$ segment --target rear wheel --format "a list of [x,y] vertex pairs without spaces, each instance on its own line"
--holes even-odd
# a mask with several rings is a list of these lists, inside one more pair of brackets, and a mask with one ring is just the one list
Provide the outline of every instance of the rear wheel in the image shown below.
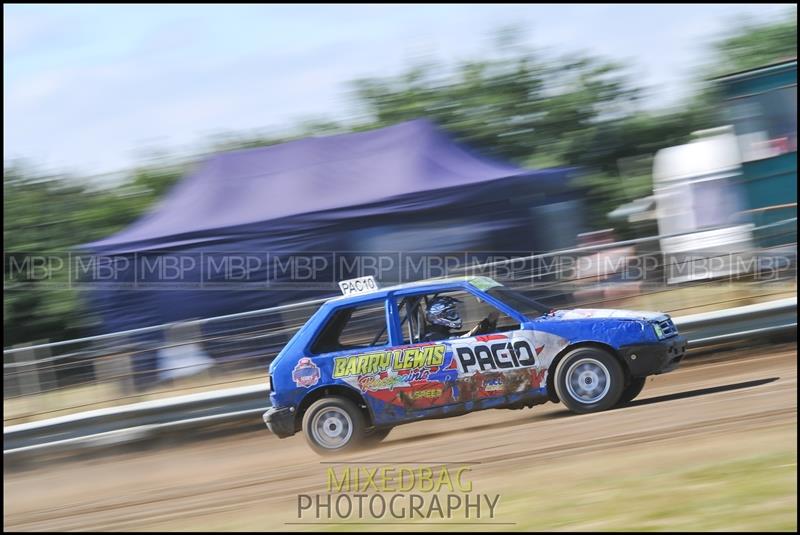
[[646,377],[642,377],[638,378],[632,378],[628,386],[623,391],[619,401],[617,404],[619,406],[627,404],[637,397],[642,391],[646,381]]
[[354,450],[364,442],[366,426],[364,415],[358,406],[350,400],[345,398],[332,396],[323,398],[313,403],[306,412],[303,418],[303,429],[308,443],[317,453],[325,455]]
[[602,349],[591,347],[584,347],[572,350],[563,358],[559,362],[556,368],[555,379],[556,392],[558,397],[570,411],[577,413],[588,413],[606,410],[614,406],[619,400],[624,389],[624,376],[621,366],[615,357]]

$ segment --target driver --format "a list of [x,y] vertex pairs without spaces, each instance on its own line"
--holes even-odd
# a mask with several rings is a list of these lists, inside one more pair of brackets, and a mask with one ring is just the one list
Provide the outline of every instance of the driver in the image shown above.
[[456,304],[461,302],[460,300],[446,296],[442,296],[433,298],[428,304],[425,317],[430,327],[424,337],[424,341],[431,341],[447,339],[451,337],[450,329],[461,329],[462,323]]
[[[463,323],[455,303],[462,303],[458,299],[446,296],[436,297],[427,304],[426,318],[430,328],[423,338],[423,341],[434,341],[452,338],[451,329],[461,329]],[[488,316],[462,337],[470,337],[495,331],[499,314],[493,310]]]

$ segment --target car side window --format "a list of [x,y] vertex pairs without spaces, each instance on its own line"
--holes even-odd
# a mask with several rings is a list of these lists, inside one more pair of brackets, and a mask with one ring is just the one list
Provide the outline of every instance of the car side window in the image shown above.
[[381,301],[362,305],[337,309],[328,319],[311,348],[312,353],[319,354],[350,349],[358,349],[386,345],[388,341],[388,335],[385,311],[385,301]]
[[[404,344],[417,343],[439,339],[449,339],[519,329],[519,322],[470,292],[464,290],[406,296],[398,302]],[[447,327],[434,325],[427,317],[426,311],[441,297],[455,298],[453,305],[461,322],[461,327]]]

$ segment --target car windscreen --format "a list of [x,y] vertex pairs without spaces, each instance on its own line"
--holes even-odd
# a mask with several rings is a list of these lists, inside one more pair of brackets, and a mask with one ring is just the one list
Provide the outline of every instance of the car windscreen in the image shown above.
[[549,312],[551,308],[517,291],[504,286],[496,286],[487,290],[487,294],[501,301],[530,319],[538,317]]

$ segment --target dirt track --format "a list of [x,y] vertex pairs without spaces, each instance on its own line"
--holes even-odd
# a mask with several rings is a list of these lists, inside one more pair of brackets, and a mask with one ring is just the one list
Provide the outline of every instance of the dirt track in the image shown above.
[[[780,351],[761,348],[758,355],[725,353],[690,361],[671,374],[650,378],[640,398],[627,407],[594,415],[573,416],[560,405],[550,404],[522,411],[493,410],[445,420],[422,422],[396,428],[380,447],[334,460],[395,464],[469,464],[471,481],[482,492],[497,491],[526,500],[526,483],[531,477],[577,479],[576,469],[592,473],[602,470],[635,478],[637,469],[667,470],[676,463],[698,462],[704,459],[735,459],[746,451],[757,451],[796,440],[797,390],[797,348],[783,346]],[[310,526],[297,525],[297,494],[325,492],[327,465],[311,453],[301,436],[279,441],[265,430],[159,450],[144,451],[48,465],[24,471],[4,473],[4,528],[10,530],[296,529]],[[589,524],[566,529],[604,529]],[[535,492],[528,486],[528,494],[541,494],[541,484]]]

